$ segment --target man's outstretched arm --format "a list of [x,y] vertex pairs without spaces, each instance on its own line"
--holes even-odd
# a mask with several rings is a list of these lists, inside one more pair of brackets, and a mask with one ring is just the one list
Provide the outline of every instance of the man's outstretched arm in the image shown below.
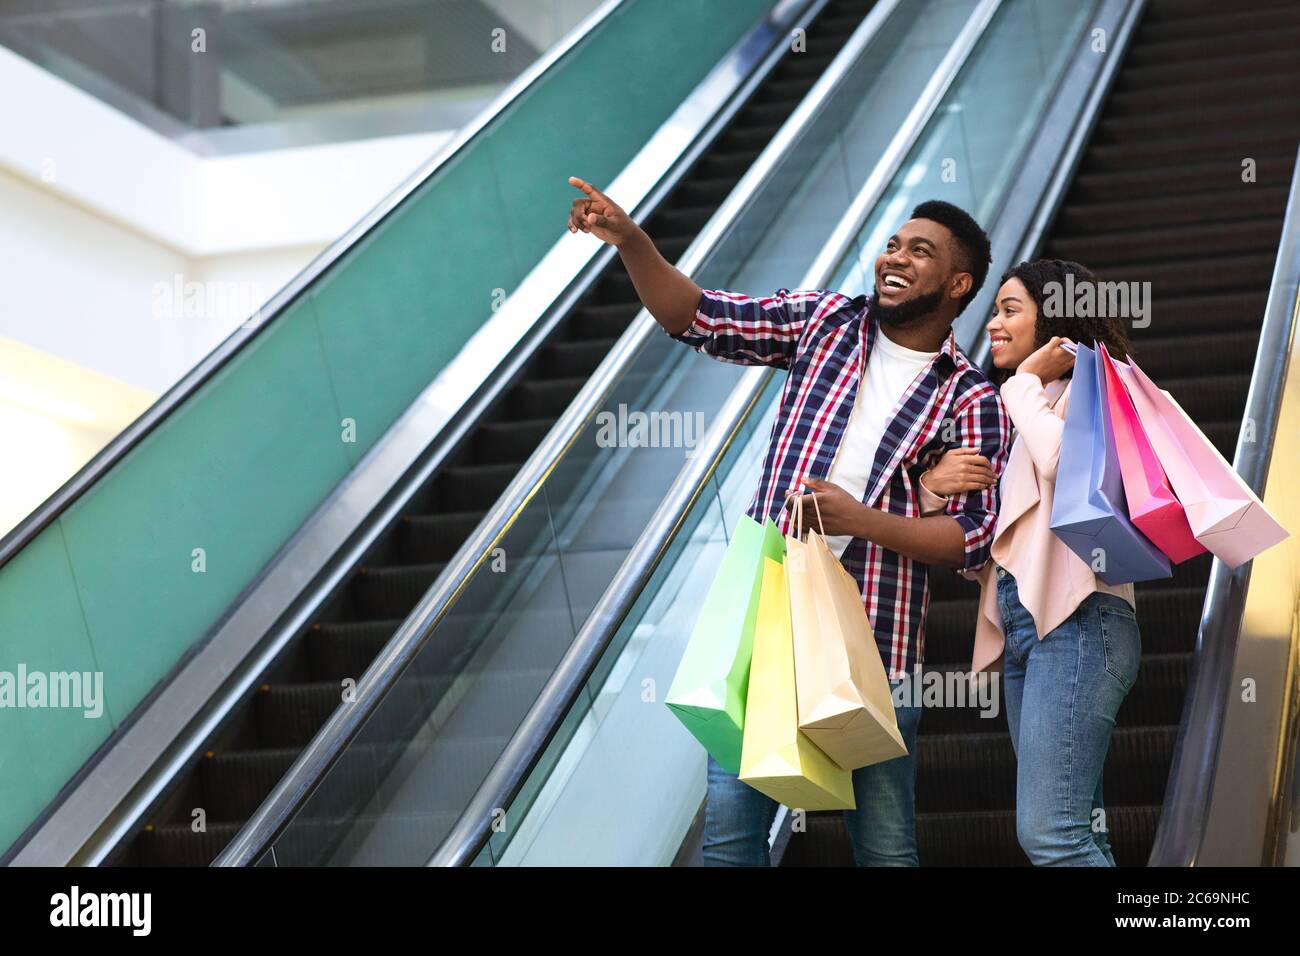
[[820,291],[777,290],[775,294],[758,298],[728,291],[702,291],[697,284],[665,260],[646,233],[629,218],[625,212],[599,190],[574,176],[568,181],[585,195],[572,203],[568,226],[570,232],[586,232],[616,247],[643,304],[668,335],[708,356],[729,363],[788,368],[808,323],[823,308],[841,304],[842,297]]
[[616,247],[642,304],[668,333],[678,335],[685,333],[693,322],[702,291],[696,283],[665,260],[646,233],[616,204],[595,187],[576,177],[570,177],[569,182],[584,193],[585,197],[573,201],[568,226],[570,232],[587,232]]

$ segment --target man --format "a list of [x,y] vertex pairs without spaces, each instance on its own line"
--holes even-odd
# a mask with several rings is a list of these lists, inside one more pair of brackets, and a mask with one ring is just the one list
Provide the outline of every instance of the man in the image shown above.
[[[989,240],[963,210],[939,200],[921,203],[876,259],[874,294],[852,298],[835,292],[782,290],[761,299],[724,291],[705,291],[663,259],[647,235],[611,200],[588,182],[569,179],[585,196],[572,203],[568,230],[587,232],[616,247],[643,304],[670,336],[721,361],[789,369],[761,476],[748,512],[758,522],[775,515],[788,532],[787,492],[806,486],[804,518],[815,522],[814,497],[832,550],[858,582],[891,686],[920,674],[931,563],[975,571],[987,561],[996,521],[997,484],[984,491],[952,496],[932,515],[935,497],[922,498],[919,477],[925,466],[949,447],[973,447],[1000,474],[1010,441],[1010,425],[996,388],[956,345],[950,326],[984,283],[990,262]],[[844,813],[857,865],[915,865],[915,751],[921,707],[895,693],[896,716],[909,755],[854,771],[856,810]],[[716,865],[768,865],[767,836],[778,805],[710,760],[704,839],[705,862]]]

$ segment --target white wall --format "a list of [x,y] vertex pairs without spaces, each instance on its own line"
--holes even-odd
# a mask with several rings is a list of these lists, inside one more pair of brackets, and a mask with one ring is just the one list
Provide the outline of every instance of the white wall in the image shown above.
[[[439,150],[454,134],[453,130],[221,157],[199,157],[0,47],[0,86],[5,122],[0,129],[0,334],[155,394],[170,386],[301,268]],[[204,292],[169,308],[164,290],[177,287]]]
[[196,155],[0,47],[0,277],[0,425],[21,468],[0,469],[0,535],[31,511],[310,261],[437,152],[454,134],[454,130],[221,157]]

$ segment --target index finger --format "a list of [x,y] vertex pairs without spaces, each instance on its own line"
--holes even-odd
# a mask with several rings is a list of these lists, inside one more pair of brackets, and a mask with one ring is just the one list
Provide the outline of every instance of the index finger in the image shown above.
[[577,177],[570,176],[568,181],[572,185],[584,192],[590,197],[602,200],[607,199],[602,192],[593,185]]

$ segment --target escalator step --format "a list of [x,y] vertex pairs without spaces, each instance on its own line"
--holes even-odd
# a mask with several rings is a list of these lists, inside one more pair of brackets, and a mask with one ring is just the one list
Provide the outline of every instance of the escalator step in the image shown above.
[[589,376],[608,353],[615,339],[599,339],[597,340],[553,342],[543,347],[538,363],[539,374],[547,378],[560,379]]
[[[1250,373],[1206,375],[1194,377],[1165,377],[1159,385],[1171,394],[1194,421],[1231,421],[1239,423],[1242,417],[1250,380]],[[1146,343],[1140,343],[1144,349]]]
[[346,677],[358,678],[392,637],[400,624],[401,618],[330,623],[314,626],[307,635],[306,645],[309,673],[313,681],[340,681]]
[[1272,231],[1285,208],[1288,190],[1282,187],[1262,187],[1255,183],[1222,190],[1173,196],[1160,196],[1114,203],[1099,202],[1066,206],[1053,226],[1053,236],[1060,237],[1132,229],[1153,229],[1157,227],[1267,218],[1268,232]]
[[[1195,23],[1212,33],[1218,25],[1212,23],[1207,26],[1204,21],[1216,19],[1224,13],[1223,0],[1150,0],[1144,12],[1144,22],[1163,23],[1176,22]],[[1252,12],[1275,13],[1290,8],[1294,0],[1238,0],[1232,4],[1233,14]]]
[[[1255,330],[1242,331],[1225,331],[1215,338],[1213,349],[1207,349],[1204,341],[1198,337],[1178,335],[1145,336],[1134,342],[1135,355],[1140,366],[1154,381],[1163,382],[1166,377],[1224,374],[1248,374],[1253,367],[1259,336]],[[1158,327],[1152,318],[1152,327],[1168,332],[1173,330],[1175,323],[1171,320]],[[1204,264],[1202,268],[1214,268]]]
[[774,73],[778,81],[797,79],[810,78],[814,80],[822,74],[833,59],[831,55],[817,55],[809,52],[790,54]]
[[712,203],[664,209],[654,214],[645,227],[647,232],[655,237],[674,235],[691,237],[700,230],[716,211],[717,206]]
[[[1166,111],[1185,110],[1250,101],[1256,98],[1287,96],[1293,92],[1300,81],[1300,62],[1290,72],[1223,82],[1189,83],[1145,89],[1135,89],[1117,93],[1107,101],[1104,115],[1109,118],[1130,117],[1150,117]],[[1300,18],[1300,6],[1296,12]]]
[[722,152],[713,152],[701,159],[696,168],[706,178],[712,180],[727,177],[738,179],[752,164],[757,155],[757,151],[738,151]]
[[256,750],[244,750],[209,753],[200,763],[204,808],[210,821],[224,822],[245,820],[254,813],[274,786],[285,774],[299,753],[296,747]]
[[1300,27],[1300,8],[1284,7],[1277,9],[1254,11],[1236,11],[1162,22],[1158,21],[1141,26],[1136,38],[1138,43],[1159,42],[1183,39],[1206,35],[1224,35],[1234,33],[1267,31],[1279,26]]
[[712,178],[692,177],[682,182],[673,193],[674,200],[687,205],[709,205],[716,209],[724,200],[738,182],[738,178],[728,177]]
[[531,418],[527,419],[510,419],[485,424],[475,433],[471,444],[473,461],[477,464],[512,464],[517,468],[541,442],[554,424],[554,418]]
[[[1192,651],[1199,624],[1203,594],[1203,582],[1208,575],[1209,557],[1200,556],[1175,567],[1175,577],[1165,586],[1136,589],[1137,614],[1145,652],[1159,654],[1177,654]],[[968,668],[970,664],[978,597],[968,599],[932,601],[926,625],[925,654],[926,669]]]
[[[1230,162],[1217,158],[1211,162],[1173,163],[1155,168],[1135,169],[1118,169],[1110,172],[1086,173],[1076,177],[1069,192],[1069,202],[1073,205],[1181,195],[1236,188],[1243,184],[1241,159]],[[1256,180],[1252,185],[1257,188],[1288,188],[1294,156],[1281,151],[1265,154],[1253,150],[1250,157],[1256,160]]]
[[1234,31],[1228,32],[1215,31],[1211,36],[1204,35],[1178,38],[1156,42],[1142,41],[1133,46],[1125,62],[1126,70],[1131,67],[1135,72],[1151,66],[1190,63],[1200,65],[1210,56],[1219,57],[1239,55],[1252,56],[1273,52],[1292,51],[1300,44],[1300,29],[1290,19],[1278,18],[1268,29],[1251,32]]
[[1276,100],[1253,100],[1236,104],[1202,105],[1176,111],[1168,110],[1141,116],[1104,118],[1098,125],[1093,143],[1100,146],[1126,142],[1135,136],[1154,135],[1182,138],[1204,134],[1206,129],[1225,129],[1231,127],[1235,133],[1250,132],[1258,133],[1293,124],[1300,111],[1300,106],[1292,99]]
[[1255,54],[1217,56],[1182,62],[1156,63],[1142,67],[1124,68],[1117,82],[1116,89],[1121,92],[1138,89],[1150,89],[1159,86],[1187,83],[1200,83],[1214,79],[1240,79],[1261,75],[1272,75],[1295,70],[1295,52],[1282,50]]
[[451,511],[487,510],[500,496],[518,471],[518,465],[507,464],[460,465],[447,468],[437,479],[437,502],[441,508]]
[[352,583],[353,595],[359,610],[368,619],[404,619],[445,567],[445,563],[420,564],[368,567],[356,575]]
[[[926,734],[917,741],[917,813],[954,812],[965,810],[992,810],[1016,805],[1016,759],[1009,736],[1004,732],[978,734]],[[1161,804],[1177,734],[1177,726],[1117,728],[1113,733],[1103,776],[1106,800],[1116,805]],[[926,724],[934,714],[928,709],[921,719]]]
[[236,836],[243,824],[237,823],[209,823],[204,832],[195,833],[188,823],[154,825],[145,829],[137,839],[140,866],[177,866],[200,867],[209,865]]
[[759,126],[730,128],[718,139],[718,148],[724,150],[740,150],[753,151],[755,155],[763,149],[769,143],[780,127],[778,123]]
[[1193,260],[1178,262],[1116,266],[1107,269],[1105,278],[1110,281],[1151,281],[1155,296],[1170,295],[1184,296],[1238,291],[1243,288],[1267,288],[1275,259],[1272,254],[1225,256],[1207,260]]
[[1157,323],[1166,321],[1177,324],[1178,329],[1189,334],[1216,334],[1225,328],[1259,331],[1267,298],[1267,291],[1232,292],[1211,294],[1200,296],[1180,296],[1163,294],[1154,289],[1154,314],[1151,327],[1144,329],[1134,329],[1131,335],[1135,348],[1140,348],[1143,337],[1153,330],[1160,331]]
[[764,83],[763,96],[764,101],[795,104],[803,98],[819,78],[820,74],[787,78],[771,77]]
[[736,123],[742,127],[761,126],[775,127],[783,124],[793,111],[802,95],[802,94],[778,98],[757,100],[746,105],[736,117]]
[[1130,693],[1121,706],[1117,719],[1118,726],[1132,726],[1177,724],[1181,717],[1186,684],[1192,658],[1191,653],[1163,654],[1144,653],[1135,687],[1140,686],[1140,693]]
[[1142,166],[1157,166],[1189,160],[1208,161],[1218,158],[1224,163],[1225,172],[1240,179],[1242,158],[1263,153],[1279,153],[1295,146],[1294,135],[1289,131],[1274,126],[1262,130],[1244,129],[1217,130],[1215,137],[1189,136],[1180,138],[1136,139],[1131,142],[1096,146],[1089,149],[1082,164],[1085,173],[1097,173],[1127,171]]
[[509,412],[520,417],[554,416],[558,418],[585,384],[587,380],[581,376],[567,379],[533,380],[522,381],[513,388],[510,397]]
[[657,238],[654,243],[665,259],[672,263],[677,263],[695,238],[692,234],[688,236],[672,236],[665,238]]
[[403,563],[418,564],[440,563],[448,561],[471,534],[485,516],[486,511],[450,511],[433,514],[403,516],[400,524],[399,543],[400,558]]
[[570,337],[577,339],[590,339],[594,338],[617,339],[626,329],[641,309],[639,302],[634,304],[618,304],[602,306],[585,306],[575,312],[568,321],[566,331]]
[[830,17],[824,16],[818,18],[813,29],[818,33],[824,36],[830,34],[835,35],[838,40],[843,41],[855,31],[862,21],[862,15],[860,11],[855,15]]
[[1275,249],[1280,230],[1275,219],[1234,219],[1233,221],[1169,226],[1164,228],[1104,233],[1052,239],[1046,246],[1048,257],[1084,262],[1104,279],[1107,265],[1139,262],[1143,264],[1195,258],[1216,247],[1216,243],[1228,243],[1238,254],[1267,253]]
[[308,743],[342,701],[342,688],[339,682],[317,682],[306,684],[264,684],[256,697],[256,721],[260,742],[264,748],[302,748]]

